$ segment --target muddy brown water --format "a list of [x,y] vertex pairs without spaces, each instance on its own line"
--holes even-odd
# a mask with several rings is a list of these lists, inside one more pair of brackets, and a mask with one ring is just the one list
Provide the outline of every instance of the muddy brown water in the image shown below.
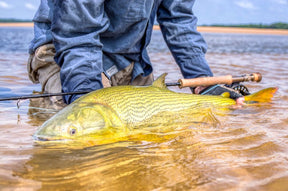
[[[19,102],[17,108],[17,101],[10,101],[0,102],[0,190],[288,190],[288,95],[288,36],[265,35],[229,34],[203,34],[209,46],[207,58],[215,75],[223,75],[230,74],[235,75],[256,72],[262,73],[263,79],[261,83],[246,83],[251,92],[270,87],[279,87],[278,91],[271,103],[248,107],[232,111],[226,116],[219,118],[221,124],[214,127],[204,126],[198,127],[191,127],[191,131],[180,132],[172,138],[157,142],[149,141],[133,142],[129,141],[83,148],[72,149],[68,146],[58,147],[49,147],[36,144],[33,140],[32,135],[41,124],[58,110],[54,107],[47,107],[47,102],[26,100]],[[26,69],[27,49],[33,34],[32,28],[0,28],[0,37],[1,41],[0,52],[0,97],[28,94],[40,90],[40,86],[31,83],[28,79]],[[172,82],[182,77],[159,32],[155,30],[149,50],[150,55],[155,68],[155,76],[168,72],[167,82]],[[190,92],[186,89],[180,90],[174,87],[175,91]]]

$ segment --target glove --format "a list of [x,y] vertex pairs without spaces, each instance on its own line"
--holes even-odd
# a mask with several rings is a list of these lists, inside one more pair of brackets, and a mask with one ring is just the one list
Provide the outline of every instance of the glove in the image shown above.
[[[40,83],[42,88],[42,92],[49,93],[57,93],[61,92],[60,70],[60,68],[56,63],[54,60],[55,53],[55,49],[53,44],[51,42],[50,44],[46,44],[41,46],[36,49],[35,53],[30,55],[27,65],[27,67],[29,78],[33,83]],[[54,103],[58,103],[58,101],[60,105],[64,105],[62,98],[62,96],[52,96],[54,97],[49,97],[53,104]]]
[[[198,92],[198,94],[205,95],[221,95],[226,92],[230,93],[229,94],[229,97],[235,100],[246,95],[248,95],[250,94],[248,88],[243,85],[242,85],[238,83],[234,83],[230,85],[215,85],[204,88]],[[195,88],[194,91],[195,93]]]
[[37,48],[34,54],[30,55],[27,65],[27,67],[29,78],[33,83],[40,83],[42,87],[42,92],[51,93],[56,93],[61,92],[60,70],[60,68],[56,63],[54,60],[55,53],[55,49],[53,44],[47,44],[41,46]]

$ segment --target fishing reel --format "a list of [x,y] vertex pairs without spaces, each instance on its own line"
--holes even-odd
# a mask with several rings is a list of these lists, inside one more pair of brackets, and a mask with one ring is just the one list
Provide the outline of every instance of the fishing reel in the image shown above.
[[224,85],[226,86],[233,89],[234,90],[243,95],[243,96],[250,95],[250,93],[247,87],[242,84],[238,83],[233,83],[230,85]]

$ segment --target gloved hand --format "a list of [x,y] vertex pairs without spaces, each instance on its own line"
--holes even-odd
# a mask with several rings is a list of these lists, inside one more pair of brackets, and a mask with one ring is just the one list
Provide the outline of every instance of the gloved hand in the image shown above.
[[[56,62],[54,61],[55,51],[56,53],[54,45],[51,42],[50,44],[46,44],[41,46],[37,48],[34,54],[31,54],[28,60],[27,67],[29,79],[34,83],[40,83],[42,88],[42,93],[60,93],[62,90],[61,82],[60,77],[60,68]],[[65,105],[62,96],[51,96],[53,97],[49,97],[51,102],[56,104]],[[102,83],[104,87],[111,87],[110,82],[108,78],[102,72]]]
[[[55,49],[53,44],[51,42],[50,44],[46,44],[41,46],[37,48],[34,54],[30,55],[27,65],[27,67],[29,78],[33,83],[40,83],[42,88],[42,92],[45,93],[57,93],[61,92],[60,70],[60,68],[56,63],[54,60],[55,53]],[[58,102],[63,102],[62,100],[62,96],[54,96],[49,98],[53,102],[51,103]]]
[[250,94],[247,88],[244,86],[238,83],[234,83],[236,84],[228,85],[215,85],[207,87],[200,86],[193,89],[193,93],[197,94],[206,95],[220,95],[226,92],[227,92],[230,94],[230,98],[236,100],[239,98]]

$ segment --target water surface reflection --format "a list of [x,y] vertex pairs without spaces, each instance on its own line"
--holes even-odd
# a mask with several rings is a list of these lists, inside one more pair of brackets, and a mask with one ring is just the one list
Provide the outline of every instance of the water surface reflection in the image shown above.
[[[254,72],[261,72],[264,80],[260,83],[247,85],[252,92],[268,87],[277,86],[279,90],[271,104],[264,104],[231,111],[227,116],[217,116],[221,124],[216,126],[193,126],[189,129],[177,131],[171,138],[164,138],[158,142],[146,140],[130,141],[83,148],[51,145],[44,146],[33,142],[32,135],[39,126],[60,108],[54,107],[49,107],[41,100],[21,101],[18,109],[15,101],[0,102],[0,190],[18,189],[37,190],[167,190],[240,190],[288,190],[288,130],[287,98],[288,88],[287,84],[288,76],[288,36],[279,36],[220,34],[203,34],[209,46],[207,58],[215,75],[221,75],[230,74],[235,75]],[[19,94],[29,94],[34,91],[40,91],[40,86],[32,84],[28,79],[26,71],[27,49],[29,41],[32,37],[32,28],[22,29],[0,28],[0,34],[9,34],[0,36],[3,45],[0,49],[0,63],[2,67],[0,74],[0,97],[11,96]],[[159,32],[155,30],[149,51],[155,69],[155,76],[168,72],[168,82],[173,82],[182,77]],[[188,89],[180,89],[173,87],[175,91],[189,92]]]

